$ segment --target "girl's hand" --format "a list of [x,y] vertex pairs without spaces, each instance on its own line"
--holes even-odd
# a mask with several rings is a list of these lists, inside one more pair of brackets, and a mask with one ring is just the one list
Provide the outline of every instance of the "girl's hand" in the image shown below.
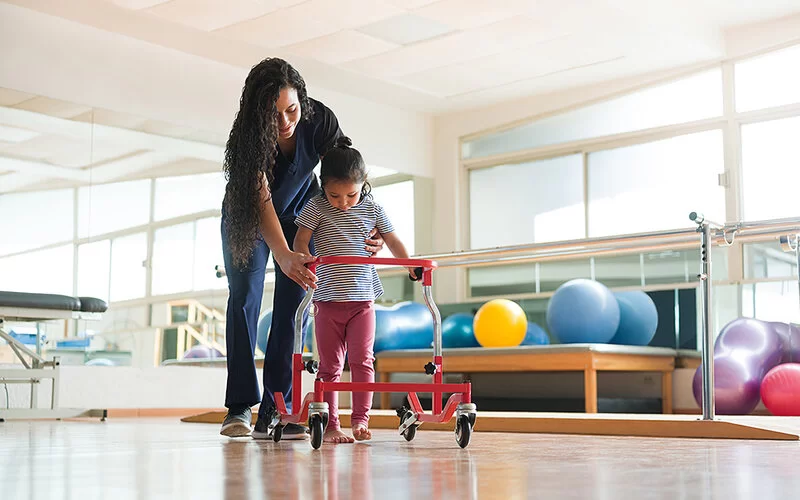
[[299,285],[306,290],[310,288],[316,289],[317,276],[306,267],[306,264],[313,262],[315,257],[307,254],[289,251],[281,254],[275,254],[275,259],[282,272]]
[[373,255],[370,256],[374,256],[383,249],[384,241],[379,232],[377,228],[373,228],[370,232],[368,236],[365,240],[366,245],[365,249]]
[[423,268],[421,267],[408,267],[409,275],[409,276],[412,281],[419,281],[422,279],[423,273]]

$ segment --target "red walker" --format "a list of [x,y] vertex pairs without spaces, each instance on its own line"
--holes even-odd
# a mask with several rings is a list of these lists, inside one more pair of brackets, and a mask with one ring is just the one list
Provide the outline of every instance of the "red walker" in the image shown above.
[[[443,384],[441,316],[432,296],[432,274],[438,263],[432,260],[340,256],[336,257],[321,257],[307,267],[314,273],[318,265],[357,264],[391,265],[422,268],[423,296],[433,318],[434,329],[433,360],[424,367],[426,374],[433,375],[433,383],[380,383],[324,382],[317,378],[313,392],[308,393],[302,400],[302,371],[317,373],[317,361],[302,362],[302,318],[313,298],[313,289],[307,293],[296,312],[293,364],[292,414],[287,411],[283,394],[275,393],[276,410],[270,424],[274,442],[280,442],[283,426],[289,423],[299,424],[307,420],[311,435],[311,446],[317,450],[322,444],[324,431],[328,422],[328,404],[322,400],[324,392],[336,391],[351,392],[407,392],[410,408],[402,407],[396,411],[400,419],[399,431],[408,442],[414,439],[417,427],[426,422],[445,423],[456,413],[455,435],[459,446],[465,448],[469,443],[476,416],[476,407],[471,401],[471,384],[467,382],[456,384]],[[432,393],[433,410],[431,414],[424,413],[416,392]],[[443,410],[442,394],[446,392],[452,393]]]

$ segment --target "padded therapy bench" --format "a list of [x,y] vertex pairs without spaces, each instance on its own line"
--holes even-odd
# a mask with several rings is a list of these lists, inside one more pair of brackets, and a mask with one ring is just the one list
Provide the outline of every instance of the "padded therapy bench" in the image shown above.
[[[101,410],[58,409],[58,395],[59,359],[55,357],[48,361],[41,354],[39,334],[34,351],[4,330],[4,322],[40,323],[45,321],[78,319],[87,320],[98,320],[107,309],[107,303],[100,299],[89,297],[75,297],[60,295],[0,291],[0,338],[8,344],[24,368],[0,368],[0,384],[31,384],[31,399],[30,408],[16,408],[0,410],[0,420],[15,418],[64,418],[82,416],[105,416]],[[42,379],[52,379],[52,387],[50,408],[37,408],[37,388]]]

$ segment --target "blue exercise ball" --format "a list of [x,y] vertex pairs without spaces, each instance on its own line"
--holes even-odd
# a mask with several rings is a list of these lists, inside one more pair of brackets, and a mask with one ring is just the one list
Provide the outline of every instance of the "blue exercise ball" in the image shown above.
[[85,366],[116,366],[115,362],[109,359],[105,358],[96,358],[90,360],[85,363]]
[[550,339],[546,331],[542,327],[537,324],[529,321],[528,324],[526,335],[520,345],[546,345],[550,344]]
[[402,302],[389,307],[376,305],[376,328],[374,349],[375,353],[387,350],[418,349],[430,348],[433,341],[433,321],[430,313],[426,306],[413,302]]
[[655,304],[648,294],[642,291],[617,292],[615,296],[620,310],[620,320],[618,328],[610,343],[623,345],[648,346],[655,334],[658,324],[658,314]]
[[474,335],[473,325],[474,315],[461,312],[452,314],[445,319],[442,323],[442,343],[444,348],[456,348],[481,347]]
[[[267,343],[271,328],[272,316],[272,310],[269,310],[263,314],[259,320],[257,327],[257,336],[256,345],[262,353],[266,353]],[[304,333],[304,346],[311,346],[311,329],[312,331],[311,321],[308,321]]]
[[266,352],[266,348],[272,319],[272,310],[267,310],[261,317],[258,322],[257,329],[257,339],[256,344],[262,353]]
[[609,289],[597,281],[585,279],[577,279],[566,282],[559,287],[549,301],[546,314],[547,324],[550,332],[558,338],[561,343],[607,343],[614,337],[620,322],[620,309],[616,299]]

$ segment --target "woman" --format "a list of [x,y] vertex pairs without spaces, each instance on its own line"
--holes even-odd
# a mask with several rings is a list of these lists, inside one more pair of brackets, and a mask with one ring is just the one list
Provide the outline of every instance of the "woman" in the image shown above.
[[[313,170],[320,159],[342,133],[335,114],[322,103],[308,97],[304,81],[298,72],[284,60],[270,57],[252,68],[245,82],[237,115],[234,121],[225,152],[224,169],[227,180],[221,229],[224,259],[229,287],[226,322],[227,365],[228,373],[225,406],[229,409],[220,433],[231,438],[251,434],[251,406],[260,402],[258,417],[252,436],[257,439],[267,439],[275,392],[291,393],[291,366],[294,332],[294,314],[308,287],[315,288],[316,276],[304,266],[314,258],[310,254],[293,252],[287,242],[293,241],[297,230],[295,218],[308,200],[319,192],[319,185]],[[263,368],[264,393],[262,400],[254,360],[254,354],[267,260],[271,251],[276,265],[272,321]],[[286,425],[282,439],[304,439],[307,432],[302,426]],[[382,248],[383,242],[374,229],[365,242],[366,249],[374,254]]]

